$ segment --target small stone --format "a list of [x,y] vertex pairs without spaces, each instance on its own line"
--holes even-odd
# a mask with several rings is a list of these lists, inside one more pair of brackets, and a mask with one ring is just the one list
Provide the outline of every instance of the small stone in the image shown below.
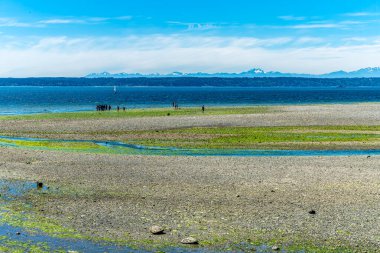
[[152,234],[156,235],[165,233],[164,232],[164,229],[159,226],[153,226],[149,228],[149,230]]
[[272,250],[277,251],[281,249],[277,246],[272,246]]
[[239,194],[235,196],[238,198],[241,196]]
[[307,213],[314,215],[316,214],[316,211],[315,210],[311,210]]
[[16,235],[20,235],[21,233],[20,232],[16,232]]
[[368,155],[367,158],[370,158],[372,156]]
[[182,245],[183,244],[198,244],[198,240],[192,237],[187,237],[181,240]]

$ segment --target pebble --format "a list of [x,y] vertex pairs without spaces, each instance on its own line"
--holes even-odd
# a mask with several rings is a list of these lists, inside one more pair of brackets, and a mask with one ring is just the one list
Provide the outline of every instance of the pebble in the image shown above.
[[183,244],[198,244],[198,240],[192,237],[187,237],[181,240],[182,245]]
[[277,251],[281,249],[277,246],[272,246],[272,250]]
[[153,225],[155,226],[150,227],[149,230],[152,234],[156,235],[158,234],[162,234],[164,233],[164,229],[159,226]]
[[315,210],[311,210],[310,209],[309,214],[315,215],[316,213],[316,211]]

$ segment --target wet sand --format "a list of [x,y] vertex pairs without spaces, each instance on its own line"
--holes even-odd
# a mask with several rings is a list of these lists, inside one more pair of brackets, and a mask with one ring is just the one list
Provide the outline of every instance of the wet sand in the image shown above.
[[[308,247],[312,244],[337,247],[343,246],[362,251],[376,251],[380,245],[380,156],[330,157],[186,157],[133,156],[26,150],[2,147],[0,151],[0,174],[2,178],[42,181],[54,188],[58,188],[59,195],[55,193],[28,197],[27,201],[34,204],[36,213],[57,220],[66,226],[74,228],[86,235],[118,239],[142,245],[151,244],[178,243],[183,237],[191,235],[200,240],[201,246],[208,244],[225,244],[229,242],[242,242],[272,243],[281,247],[288,243]],[[70,132],[76,137],[91,131],[142,129],[164,129],[169,127],[237,125],[247,126],[270,125],[375,125],[380,123],[380,104],[359,104],[353,105],[300,106],[283,107],[280,112],[257,115],[239,115],[194,117],[117,119],[106,120],[106,124],[101,124],[96,120],[48,121],[23,121],[21,125],[10,121],[0,121],[0,128],[2,133],[28,133],[37,134],[51,131],[64,136]],[[152,225],[160,225],[166,228],[166,235],[152,236],[147,229]],[[312,209],[317,214],[309,214]]]

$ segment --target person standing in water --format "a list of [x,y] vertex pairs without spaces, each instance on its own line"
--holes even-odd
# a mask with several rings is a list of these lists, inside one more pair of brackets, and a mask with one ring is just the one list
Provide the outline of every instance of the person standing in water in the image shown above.
[[203,114],[205,111],[205,106],[203,104],[202,109]]

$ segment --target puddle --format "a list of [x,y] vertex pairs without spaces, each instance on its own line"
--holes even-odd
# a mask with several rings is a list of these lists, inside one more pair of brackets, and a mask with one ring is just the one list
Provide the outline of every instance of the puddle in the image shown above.
[[[72,143],[92,144],[95,147],[87,148],[80,148],[81,151],[102,152],[109,152],[121,154],[138,155],[150,155],[173,156],[239,156],[243,157],[256,156],[356,156],[360,155],[364,156],[375,155],[380,155],[380,149],[362,150],[256,150],[234,149],[192,149],[168,147],[151,147],[112,141],[80,140],[55,140],[34,138],[14,137],[0,136],[0,146],[8,146],[24,148],[43,149],[58,149],[42,145],[40,144],[46,142],[46,144],[53,143],[63,144]],[[19,141],[23,141],[25,145],[17,143]],[[64,150],[70,150],[70,148],[65,147]]]

